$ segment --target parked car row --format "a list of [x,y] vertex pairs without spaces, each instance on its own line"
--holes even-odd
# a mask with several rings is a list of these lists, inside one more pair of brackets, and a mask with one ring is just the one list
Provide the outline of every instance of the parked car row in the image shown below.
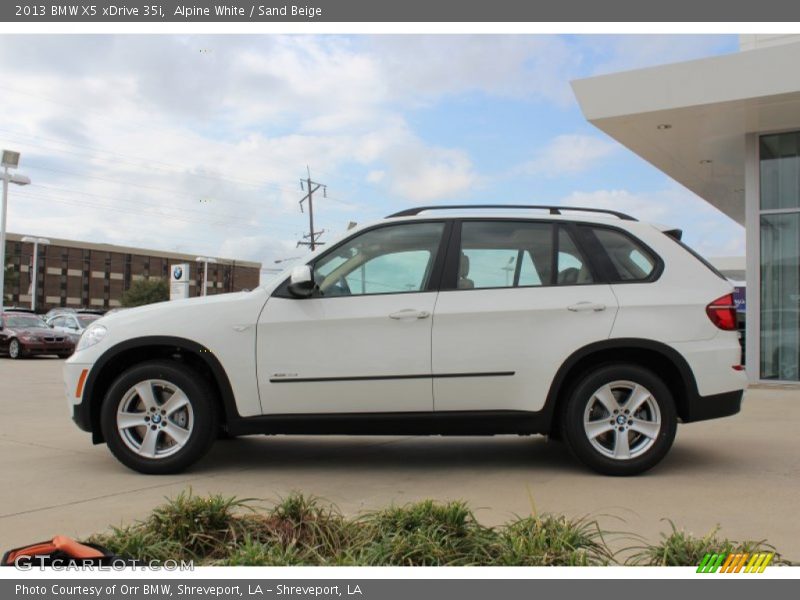
[[29,309],[15,308],[6,308],[0,315],[0,354],[13,359],[18,359],[36,355],[54,355],[60,358],[66,358],[72,355],[80,337],[87,327],[102,316],[104,312],[84,309],[58,308],[52,309],[44,316],[38,315]]

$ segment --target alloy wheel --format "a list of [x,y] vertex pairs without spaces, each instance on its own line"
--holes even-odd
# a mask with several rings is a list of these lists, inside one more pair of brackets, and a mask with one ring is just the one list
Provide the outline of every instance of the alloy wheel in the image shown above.
[[583,424],[584,431],[593,448],[603,455],[618,460],[629,460],[645,453],[654,445],[662,428],[661,413],[657,402],[650,391],[634,381],[617,380],[602,386],[593,393],[584,411]]
[[185,393],[174,384],[163,380],[149,379],[137,383],[126,392],[119,404],[116,415],[116,425],[121,439],[128,448],[143,458],[160,459],[173,455],[186,445],[192,433],[195,419],[191,402]]

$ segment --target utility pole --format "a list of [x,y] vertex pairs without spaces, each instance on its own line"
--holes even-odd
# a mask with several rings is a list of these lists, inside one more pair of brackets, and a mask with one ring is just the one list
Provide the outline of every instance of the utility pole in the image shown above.
[[323,197],[327,197],[327,185],[312,181],[310,173],[310,169],[307,165],[307,178],[300,180],[301,190],[307,190],[307,194],[299,201],[301,212],[304,212],[303,208],[303,204],[307,199],[308,203],[309,225],[309,233],[303,236],[302,240],[298,241],[297,246],[309,246],[312,253],[318,245],[324,245],[324,242],[319,242],[318,239],[324,232],[325,230],[315,231],[314,226],[313,199],[313,194],[322,188],[323,193]]

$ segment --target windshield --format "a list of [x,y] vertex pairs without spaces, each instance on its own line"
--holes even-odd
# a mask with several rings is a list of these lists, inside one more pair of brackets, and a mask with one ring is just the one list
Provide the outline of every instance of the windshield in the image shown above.
[[39,317],[34,315],[6,315],[4,318],[4,322],[7,327],[18,328],[46,328],[47,326],[43,320]]
[[90,324],[101,317],[98,315],[78,315],[77,318],[82,328],[86,328]]

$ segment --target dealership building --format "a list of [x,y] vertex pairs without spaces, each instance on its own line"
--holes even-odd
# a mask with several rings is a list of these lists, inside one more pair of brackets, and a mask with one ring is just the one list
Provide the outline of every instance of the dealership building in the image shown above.
[[[174,265],[188,265],[188,276],[182,277],[188,283],[186,296],[199,296],[202,292],[205,263],[197,263],[197,254],[187,254],[50,238],[46,244],[38,244],[37,252],[36,285],[32,287],[34,245],[28,236],[9,233],[6,240],[6,263],[11,267],[11,279],[6,281],[5,289],[8,306],[31,306],[31,291],[36,293],[36,311],[45,311],[54,307],[65,307],[107,309],[120,306],[121,295],[136,281],[143,279],[163,279],[170,282]],[[251,289],[259,285],[261,263],[213,257],[214,262],[208,261],[207,295]]]
[[800,35],[742,35],[738,53],[576,80],[571,84],[586,118],[593,124],[746,228],[746,336],[747,372],[751,382],[800,383],[800,68]]

